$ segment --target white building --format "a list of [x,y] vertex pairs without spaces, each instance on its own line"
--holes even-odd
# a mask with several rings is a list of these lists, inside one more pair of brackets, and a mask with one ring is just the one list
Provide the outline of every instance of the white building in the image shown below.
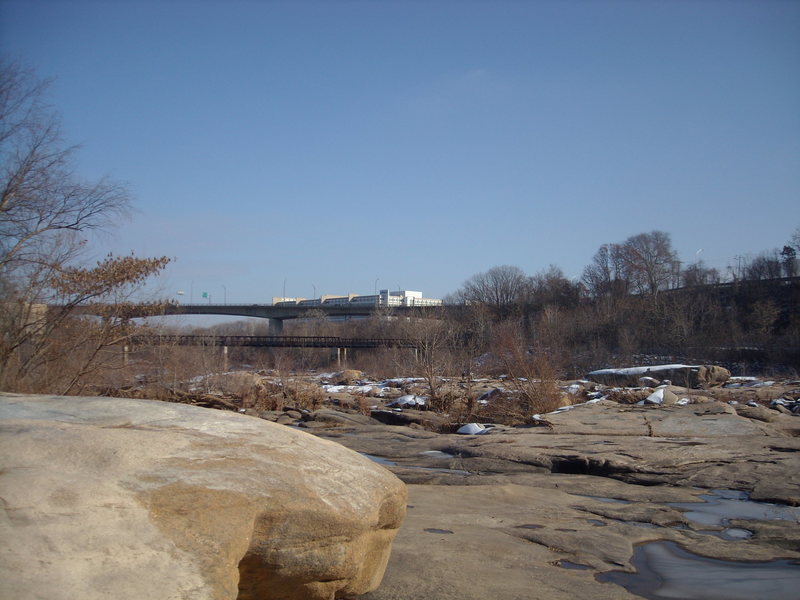
[[344,306],[353,305],[362,306],[369,305],[393,307],[412,306],[422,307],[427,306],[442,306],[442,299],[424,298],[422,292],[405,290],[391,291],[382,289],[377,295],[365,295],[349,294],[345,296],[325,295],[315,299],[273,297],[274,305],[331,306]]

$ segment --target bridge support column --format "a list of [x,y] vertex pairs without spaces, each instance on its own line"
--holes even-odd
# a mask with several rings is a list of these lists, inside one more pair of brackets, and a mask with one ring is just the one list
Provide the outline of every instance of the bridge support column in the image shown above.
[[283,331],[283,319],[268,318],[269,323],[268,328],[270,335],[281,335]]
[[228,370],[228,346],[223,346],[223,372],[227,372]]
[[347,358],[347,349],[346,347],[342,348],[341,347],[337,347],[337,366],[341,366],[343,360],[346,364]]
[[128,345],[124,345],[122,351],[123,349],[123,366],[128,366],[129,358],[129,347]]

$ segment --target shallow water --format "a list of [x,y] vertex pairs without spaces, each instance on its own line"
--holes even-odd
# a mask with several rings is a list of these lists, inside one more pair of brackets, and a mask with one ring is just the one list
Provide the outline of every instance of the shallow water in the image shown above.
[[556,563],[559,567],[568,569],[579,570],[589,570],[593,568],[588,565],[584,565],[579,563],[575,563],[567,560],[562,559]]
[[595,500],[603,502],[625,504],[629,504],[633,501],[617,498],[598,496],[579,494],[572,494],[574,495]]
[[365,453],[361,453],[362,455],[376,463],[386,466],[397,466],[397,463],[391,460],[384,457],[381,457]]
[[597,575],[599,581],[614,583],[624,587],[630,592],[652,600],[672,599],[691,600],[751,600],[755,599],[784,600],[796,600],[800,586],[800,565],[787,560],[777,560],[763,563],[725,561],[702,557],[687,551],[674,542],[660,541],[636,546],[632,562],[638,573],[626,573],[614,571]]
[[451,530],[434,528],[425,528],[424,531],[428,533],[441,534],[451,534],[455,533]]
[[718,489],[700,496],[705,502],[669,503],[669,506],[683,510],[686,518],[698,524],[712,526],[722,526],[729,525],[731,519],[762,520],[783,520],[800,521],[800,508],[754,501],[750,500],[746,492],[731,490]]
[[597,519],[587,519],[587,522],[595,526],[601,527],[606,526],[607,526],[607,523],[601,520]]
[[452,459],[456,456],[442,451],[436,450],[430,450],[426,451],[420,452],[420,455],[430,458]]
[[753,532],[749,530],[738,528],[727,528],[721,531],[707,530],[700,530],[695,532],[697,533],[707,535],[711,535],[730,541],[736,541],[748,539],[753,536]]

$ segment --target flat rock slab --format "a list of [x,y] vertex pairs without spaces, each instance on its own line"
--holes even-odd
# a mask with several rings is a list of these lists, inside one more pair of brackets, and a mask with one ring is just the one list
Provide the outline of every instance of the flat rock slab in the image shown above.
[[330,599],[340,595],[360,594],[378,587],[384,572],[392,543],[406,511],[406,486],[386,469],[340,445],[264,420],[177,404],[126,399],[0,395],[0,494],[3,500],[0,527],[4,548],[0,562],[0,597],[63,599],[206,599],[289,598]]
[[[606,600],[634,600],[640,597],[615,584],[599,582],[595,575],[612,570],[635,571],[631,561],[635,545],[660,540],[670,540],[703,555],[738,561],[767,560],[777,557],[800,557],[800,553],[762,541],[733,542],[693,530],[682,513],[666,504],[682,497],[696,501],[689,489],[654,489],[610,481],[593,491],[630,498],[623,503],[579,495],[579,490],[589,491],[597,477],[549,475],[530,478],[526,485],[502,483],[469,486],[409,485],[409,514],[395,542],[386,576],[381,587],[363,597],[369,600],[484,600],[489,597],[501,600],[572,600],[579,597]],[[800,529],[797,523],[780,521],[780,532],[796,545]]]
[[550,427],[493,427],[488,434],[475,436],[435,434],[406,427],[374,426],[333,431],[318,430],[315,434],[328,437],[360,452],[389,459],[395,464],[388,467],[408,483],[463,483],[464,471],[475,474],[565,473],[610,477],[632,483],[738,489],[751,493],[754,499],[800,505],[800,418],[772,411],[774,420],[770,422],[737,414],[733,406],[717,402],[679,406],[637,406],[605,401],[547,415]]
[[[370,600],[474,599],[495,598],[499,600],[639,599],[619,585],[599,581],[596,576],[613,570],[632,571],[635,546],[663,539],[705,557],[735,561],[762,561],[800,558],[800,518],[777,520],[730,517],[730,524],[710,526],[693,518],[691,511],[703,511],[704,497],[711,489],[746,490],[753,499],[800,505],[800,418],[761,410],[750,411],[719,402],[666,406],[640,406],[601,401],[546,415],[548,426],[512,427],[496,426],[486,435],[436,434],[407,427],[375,426],[314,432],[368,454],[385,458],[389,468],[409,484],[409,513],[397,538],[383,585],[365,596]],[[753,532],[747,540],[724,539],[724,530]]]

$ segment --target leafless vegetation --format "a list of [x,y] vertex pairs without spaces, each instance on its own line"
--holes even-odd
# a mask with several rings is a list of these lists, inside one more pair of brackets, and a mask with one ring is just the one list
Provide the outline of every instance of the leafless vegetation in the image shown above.
[[[57,116],[45,103],[46,85],[17,64],[0,63],[0,305],[0,390],[76,393],[100,372],[118,366],[120,352],[109,352],[110,347],[123,342],[131,328],[124,316],[126,304],[143,281],[162,270],[169,259],[108,256],[89,267],[80,262],[88,232],[110,226],[128,210],[129,201],[126,189],[110,181],[86,182],[75,176],[72,165],[75,148],[64,145]],[[80,307],[95,301],[106,307],[98,317],[81,316]],[[153,305],[152,310],[156,314],[160,307]]]

